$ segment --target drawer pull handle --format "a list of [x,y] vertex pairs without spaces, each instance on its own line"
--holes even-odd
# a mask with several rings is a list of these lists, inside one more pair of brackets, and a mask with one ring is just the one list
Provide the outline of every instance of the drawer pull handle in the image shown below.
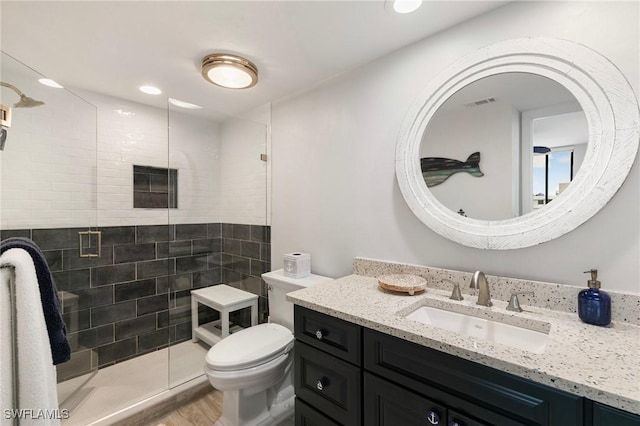
[[323,391],[326,386],[328,385],[328,381],[327,379],[323,377],[318,380],[316,384],[316,388],[320,391]]
[[317,330],[315,333],[315,335],[318,340],[322,340],[324,338],[324,334],[323,334],[322,330]]

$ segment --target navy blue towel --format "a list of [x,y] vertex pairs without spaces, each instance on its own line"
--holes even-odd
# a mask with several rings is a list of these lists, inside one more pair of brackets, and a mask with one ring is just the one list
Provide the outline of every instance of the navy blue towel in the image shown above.
[[12,248],[18,248],[23,249],[28,252],[34,262],[40,293],[42,308],[49,338],[53,361],[54,366],[69,360],[71,356],[71,349],[67,339],[67,335],[66,326],[62,317],[57,291],[54,281],[44,255],[38,246],[31,240],[27,238],[13,237],[0,242],[0,254]]

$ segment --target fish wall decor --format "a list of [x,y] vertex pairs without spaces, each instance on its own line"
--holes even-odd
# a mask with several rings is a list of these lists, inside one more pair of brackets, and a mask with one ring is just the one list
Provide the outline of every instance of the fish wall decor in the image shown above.
[[476,177],[480,177],[484,176],[479,167],[480,157],[480,152],[475,152],[469,156],[465,162],[441,157],[429,157],[421,158],[421,168],[424,180],[428,187],[436,186],[442,183],[455,173],[466,172]]

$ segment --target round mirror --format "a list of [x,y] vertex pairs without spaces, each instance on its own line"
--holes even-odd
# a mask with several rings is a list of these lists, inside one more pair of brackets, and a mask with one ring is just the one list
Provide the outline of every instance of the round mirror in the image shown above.
[[585,114],[577,100],[568,90],[554,80],[532,73],[504,73],[489,76],[473,82],[456,92],[440,106],[427,126],[421,142],[419,155],[424,182],[437,200],[452,211],[474,219],[501,220],[516,217],[547,205],[566,189],[581,166],[588,142],[588,127]]
[[[440,235],[467,246],[490,249],[508,249],[532,246],[558,237],[574,229],[598,212],[621,186],[633,163],[638,149],[640,121],[637,102],[630,86],[619,70],[603,56],[579,44],[559,39],[527,38],[501,42],[472,53],[445,71],[422,91],[408,113],[399,136],[396,152],[396,174],[402,194],[416,216]],[[480,104],[467,106],[468,111],[500,103],[509,86],[514,90],[526,91],[529,86],[539,87],[539,93],[548,92],[554,97],[548,104],[526,105],[531,99],[514,92],[511,115],[502,131],[508,142],[499,141],[499,124],[494,115],[469,118],[445,117],[461,104]],[[551,170],[570,160],[561,148],[573,145],[574,165],[570,167],[569,177],[561,176],[555,179]],[[540,189],[540,166],[544,162],[547,175],[546,190]],[[577,129],[571,136],[557,134],[558,127],[565,130],[571,126]],[[553,147],[551,140],[575,138],[571,143],[557,142]],[[491,96],[485,89],[504,90]],[[499,212],[494,211],[493,204],[503,204]],[[552,128],[556,129],[556,135],[544,135]],[[503,153],[501,163],[497,158],[499,151]],[[501,191],[492,186],[502,183]],[[475,186],[485,185],[481,193]]]

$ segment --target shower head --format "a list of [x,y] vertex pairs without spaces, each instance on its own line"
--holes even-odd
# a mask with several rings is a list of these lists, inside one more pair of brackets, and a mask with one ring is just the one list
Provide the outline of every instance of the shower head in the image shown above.
[[16,108],[28,108],[40,106],[40,105],[44,105],[44,102],[35,100],[34,99],[23,94],[21,94],[20,97],[21,98],[19,102],[15,103],[13,107]]
[[0,81],[0,86],[6,87],[12,90],[17,93],[20,97],[20,101],[14,104],[14,108],[25,108],[36,107],[44,104],[44,102],[35,100],[27,96],[23,93],[16,87],[11,84]]

